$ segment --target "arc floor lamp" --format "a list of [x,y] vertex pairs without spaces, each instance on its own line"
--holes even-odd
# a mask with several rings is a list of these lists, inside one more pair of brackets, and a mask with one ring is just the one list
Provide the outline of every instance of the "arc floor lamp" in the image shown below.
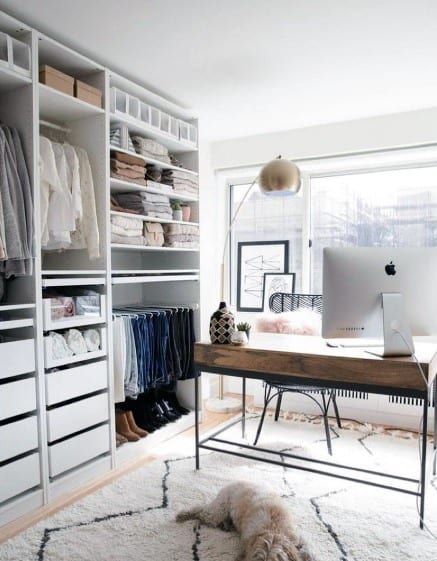
[[[255,185],[258,183],[260,188],[261,192],[267,196],[273,196],[281,194],[285,195],[294,196],[299,192],[301,185],[301,178],[300,171],[297,165],[290,161],[279,156],[263,166],[259,174],[247,189],[234,214],[231,220],[225,236],[221,262],[220,279],[220,300],[222,304],[225,299],[225,269],[226,253],[230,236],[232,229],[241,209]],[[219,376],[219,397],[208,400],[207,408],[212,411],[226,413],[234,412],[241,408],[241,400],[224,396],[224,381],[223,376]]]

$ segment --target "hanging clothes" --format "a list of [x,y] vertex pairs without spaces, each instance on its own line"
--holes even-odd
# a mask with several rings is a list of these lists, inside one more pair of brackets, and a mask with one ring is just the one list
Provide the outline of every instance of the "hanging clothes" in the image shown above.
[[174,387],[177,381],[193,378],[195,374],[193,355],[195,338],[193,309],[185,307],[128,307],[114,310],[113,322],[114,376],[114,387],[119,388],[124,387],[124,394],[119,390],[116,402],[122,402],[125,397],[135,397],[151,389]]
[[87,152],[82,148],[73,146],[67,143],[59,144],[41,135],[40,140],[40,171],[42,248],[48,250],[87,249],[90,259],[100,258],[100,243],[93,176]]
[[1,125],[0,130],[0,242],[0,272],[5,273],[5,277],[31,275],[33,271],[34,243],[33,206],[33,200],[30,180],[19,135],[17,130]]

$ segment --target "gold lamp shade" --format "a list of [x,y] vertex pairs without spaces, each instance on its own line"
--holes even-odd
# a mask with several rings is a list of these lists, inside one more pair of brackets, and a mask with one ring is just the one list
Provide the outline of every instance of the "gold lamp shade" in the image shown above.
[[301,186],[301,178],[300,171],[296,164],[286,159],[279,157],[264,165],[260,173],[258,182],[261,190],[265,193],[269,193],[277,191],[288,191],[292,194],[297,194]]

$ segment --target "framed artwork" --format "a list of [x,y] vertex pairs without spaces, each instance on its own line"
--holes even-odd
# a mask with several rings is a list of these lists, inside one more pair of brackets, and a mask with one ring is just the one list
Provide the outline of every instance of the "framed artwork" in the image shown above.
[[268,241],[238,242],[237,277],[237,310],[251,312],[263,311],[263,300],[264,278],[264,273],[273,273],[275,274],[288,272],[289,256],[289,243],[286,239],[285,241]]
[[269,311],[269,300],[272,294],[279,292],[290,294],[294,293],[295,289],[295,285],[296,273],[264,273],[263,296],[263,311]]

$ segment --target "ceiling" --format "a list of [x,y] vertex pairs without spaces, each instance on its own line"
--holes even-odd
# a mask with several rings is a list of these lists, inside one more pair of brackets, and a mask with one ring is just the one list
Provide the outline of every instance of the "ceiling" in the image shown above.
[[212,140],[231,138],[429,107],[437,104],[437,2],[433,0],[130,0],[0,0],[0,8],[104,64],[195,110],[202,120],[201,129],[203,135]]

